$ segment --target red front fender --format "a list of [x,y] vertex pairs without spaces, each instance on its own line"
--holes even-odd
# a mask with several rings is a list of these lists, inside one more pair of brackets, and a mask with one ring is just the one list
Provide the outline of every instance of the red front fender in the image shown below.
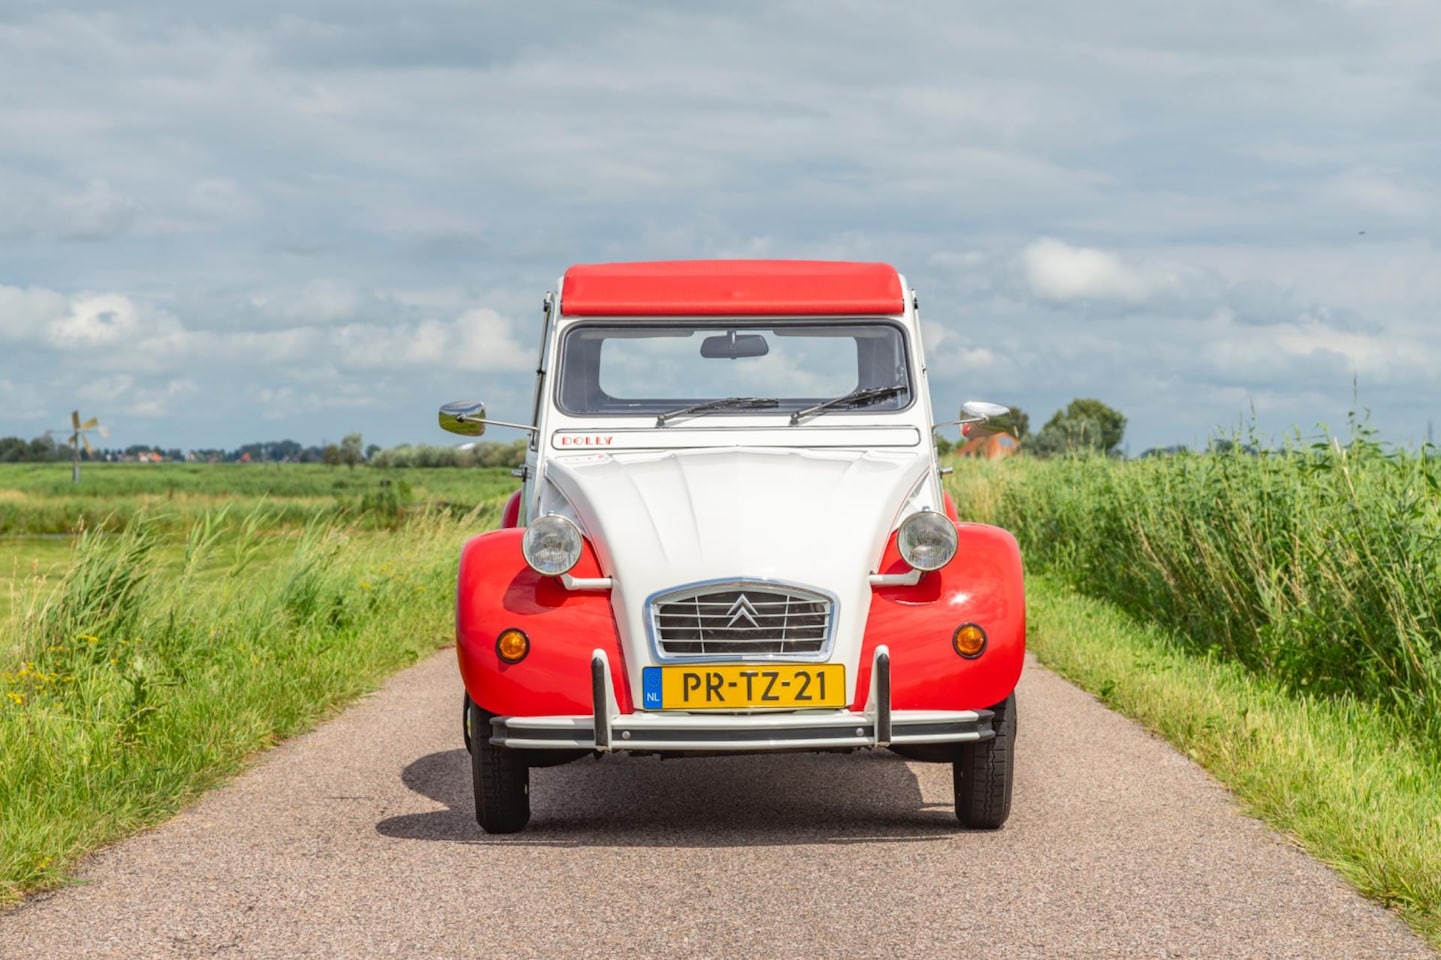
[[518,490],[513,493],[504,506],[500,526],[504,528],[513,528],[519,526],[523,490]]
[[[486,710],[504,716],[589,715],[591,711],[591,651],[601,649],[609,656],[618,707],[628,714],[633,708],[608,591],[567,591],[557,578],[540,576],[527,565],[520,550],[524,528],[495,530],[471,539],[462,549],[458,575],[456,637],[460,670],[469,697]],[[530,652],[519,664],[504,663],[495,651],[498,634],[510,628],[521,629],[530,640]],[[595,556],[588,542],[572,575],[580,578],[601,576]]]
[[[893,709],[958,710],[988,708],[1004,699],[1016,686],[1025,658],[1025,611],[1023,570],[1019,548],[1012,534],[998,527],[972,523],[957,523],[959,545],[954,559],[942,569],[926,573],[916,585],[874,588],[859,670],[855,709],[863,709],[869,692],[875,646],[885,644],[890,651]],[[966,623],[980,624],[988,636],[985,651],[973,661],[960,657],[951,644],[956,629]],[[905,573],[911,569],[901,558],[893,535],[879,570],[884,573]]]

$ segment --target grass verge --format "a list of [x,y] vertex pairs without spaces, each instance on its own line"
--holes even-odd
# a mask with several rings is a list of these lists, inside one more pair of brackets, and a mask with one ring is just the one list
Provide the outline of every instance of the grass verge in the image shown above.
[[81,536],[63,575],[38,585],[0,626],[0,904],[65,880],[66,872],[85,852],[167,818],[194,795],[236,773],[255,753],[312,725],[393,673],[452,640],[455,558],[464,539],[494,520],[492,506],[459,521],[443,513],[421,514],[394,530],[369,530],[320,519],[299,532],[274,530],[261,510],[239,520],[208,514],[180,537],[169,524],[136,517],[119,534]]
[[1376,705],[1348,697],[1320,697],[1290,692],[1233,661],[1187,654],[1173,636],[1156,627],[1140,624],[1106,602],[1080,596],[1053,578],[1028,576],[1029,645],[1046,665],[1171,741],[1225,783],[1250,811],[1336,869],[1364,895],[1391,908],[1424,939],[1441,948],[1441,760],[1435,750],[1409,736],[1405,722]]

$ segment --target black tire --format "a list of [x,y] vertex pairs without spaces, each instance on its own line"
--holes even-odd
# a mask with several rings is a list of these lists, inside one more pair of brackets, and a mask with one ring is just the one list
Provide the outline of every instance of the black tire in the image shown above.
[[471,702],[467,692],[463,692],[462,725],[462,730],[463,738],[466,750],[469,754],[471,750],[470,715]]
[[524,828],[530,817],[529,788],[529,766],[517,751],[493,745],[490,741],[492,715],[473,703],[468,703],[470,749],[476,820],[486,833],[495,834],[515,833]]
[[953,765],[953,776],[956,816],[962,825],[975,829],[997,829],[1004,824],[1010,813],[1014,772],[1014,744],[1017,726],[1017,713],[1014,692],[992,708],[995,737],[989,740],[961,745]]

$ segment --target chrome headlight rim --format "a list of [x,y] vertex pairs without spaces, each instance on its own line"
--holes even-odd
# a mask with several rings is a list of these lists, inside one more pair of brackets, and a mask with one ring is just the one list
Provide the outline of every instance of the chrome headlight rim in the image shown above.
[[897,543],[901,555],[905,562],[915,569],[927,572],[937,570],[947,565],[955,555],[958,543],[955,526],[944,514],[930,510],[923,510],[907,517],[898,528]]
[[561,576],[573,569],[581,557],[583,537],[577,525],[568,518],[558,514],[546,514],[535,519],[526,526],[522,541],[522,552],[525,560],[532,570],[544,576]]

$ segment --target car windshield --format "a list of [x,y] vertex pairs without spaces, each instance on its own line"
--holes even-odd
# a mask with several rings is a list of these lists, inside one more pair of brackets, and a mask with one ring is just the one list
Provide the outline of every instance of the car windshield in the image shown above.
[[[720,400],[718,414],[789,414],[863,389],[897,387],[896,391],[868,404],[836,412],[890,411],[906,408],[912,401],[904,333],[898,325],[880,321],[738,324],[733,320],[710,323],[693,321],[682,324],[580,324],[567,331],[563,343],[557,395],[560,408],[571,415],[660,415]],[[740,405],[723,403],[730,398],[766,398],[766,404]]]

